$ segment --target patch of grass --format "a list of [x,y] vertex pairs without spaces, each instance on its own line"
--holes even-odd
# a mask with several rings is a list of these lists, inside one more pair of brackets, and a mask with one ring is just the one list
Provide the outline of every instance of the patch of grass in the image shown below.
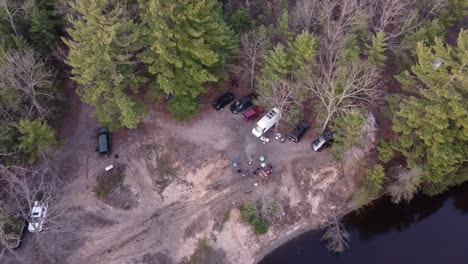
[[242,206],[240,210],[241,214],[241,219],[245,222],[253,226],[256,234],[258,235],[262,235],[267,233],[268,232],[268,228],[269,226],[267,220],[262,217],[260,213],[260,209],[256,203],[252,202],[248,202]]
[[260,221],[255,222],[254,227],[256,234],[261,235],[266,234],[268,231],[268,227],[269,227],[267,222],[261,219],[260,220]]
[[162,193],[177,175],[179,173],[179,169],[176,165],[175,167],[173,160],[170,158],[169,154],[163,155],[165,154],[160,154],[156,159],[156,174],[153,179],[154,183],[157,187],[159,193]]
[[120,168],[115,168],[101,175],[97,178],[97,184],[93,189],[93,191],[99,199],[105,199],[108,195],[111,192],[117,188],[119,188],[123,182],[124,176],[123,170]]
[[181,262],[183,264],[214,264],[227,263],[226,256],[225,252],[220,249],[216,249],[211,246],[209,242],[206,238],[201,238],[203,239],[199,239],[195,251],[190,258],[186,259]]

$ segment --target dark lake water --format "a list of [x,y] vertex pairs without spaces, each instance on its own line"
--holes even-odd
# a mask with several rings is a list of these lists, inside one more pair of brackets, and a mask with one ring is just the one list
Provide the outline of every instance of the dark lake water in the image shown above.
[[333,255],[328,252],[324,243],[319,241],[324,232],[316,231],[311,231],[300,236],[283,245],[265,257],[259,264],[296,264],[325,263],[329,264],[340,263],[352,264],[356,263],[389,264],[421,263],[428,264],[468,264],[468,184],[464,184],[441,195],[430,197],[422,195],[418,196],[409,204],[394,205],[386,197],[375,202],[374,205],[357,213],[351,213],[345,217],[345,223],[351,235],[350,249],[341,255]]

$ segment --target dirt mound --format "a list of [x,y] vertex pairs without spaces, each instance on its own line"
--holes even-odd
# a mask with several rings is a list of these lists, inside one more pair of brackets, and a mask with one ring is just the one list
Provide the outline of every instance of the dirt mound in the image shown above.
[[131,186],[124,184],[125,172],[126,167],[122,164],[116,164],[113,169],[104,172],[97,176],[97,184],[93,190],[97,197],[99,199],[105,203],[115,208],[126,210],[132,209],[138,207],[138,196],[136,192],[132,190]]

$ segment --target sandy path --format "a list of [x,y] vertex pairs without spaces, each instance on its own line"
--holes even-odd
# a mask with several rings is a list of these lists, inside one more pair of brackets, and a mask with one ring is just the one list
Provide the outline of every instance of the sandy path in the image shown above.
[[[243,122],[238,115],[231,114],[227,109],[221,112],[209,111],[194,121],[183,123],[176,123],[154,112],[140,125],[138,130],[121,130],[114,134],[114,152],[119,154],[119,159],[97,157],[94,151],[97,123],[90,115],[92,110],[89,106],[81,105],[74,118],[76,122],[68,131],[72,131],[65,147],[56,160],[71,182],[66,185],[62,201],[87,213],[106,217],[111,224],[96,226],[86,226],[86,215],[82,214],[81,245],[67,258],[67,263],[119,264],[142,263],[143,256],[156,253],[165,255],[172,263],[178,263],[193,253],[197,240],[203,237],[208,238],[213,247],[225,252],[225,263],[254,263],[259,257],[277,246],[276,241],[282,241],[302,230],[319,226],[325,221],[329,206],[322,204],[328,193],[343,187],[338,175],[325,181],[310,181],[312,174],[320,175],[319,167],[324,167],[332,161],[327,152],[315,153],[310,148],[310,143],[315,135],[314,130],[309,131],[300,144],[271,142],[265,145],[251,135],[252,123]],[[270,192],[278,195],[277,200],[289,207],[291,214],[286,215],[266,236],[258,237],[254,235],[251,228],[240,221],[237,209],[232,210],[233,215],[227,222],[223,222],[224,213],[233,208],[237,208],[243,203]],[[138,207],[127,211],[113,208],[96,199],[92,191],[96,177],[106,165],[117,162],[127,166],[125,182],[138,194]],[[147,157],[141,154],[142,147],[156,144],[171,147],[177,154],[177,163],[182,167],[178,176],[192,185],[175,180],[160,194],[154,188],[152,175],[154,171],[148,167]],[[251,177],[246,178],[234,172],[230,165],[230,159],[238,155],[244,163],[250,157],[257,159],[261,154],[274,164],[274,179],[253,188],[255,179]],[[316,217],[316,221],[309,219],[312,206]],[[189,233],[192,226],[199,226]],[[204,221],[198,225],[193,225],[198,221]]]

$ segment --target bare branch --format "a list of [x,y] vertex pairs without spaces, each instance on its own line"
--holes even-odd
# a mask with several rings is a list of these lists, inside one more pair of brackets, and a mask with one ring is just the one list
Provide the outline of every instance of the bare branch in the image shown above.
[[319,14],[321,10],[320,0],[300,0],[297,1],[293,11],[292,18],[292,24],[301,31],[311,32],[312,26],[318,23],[317,19],[319,18]]
[[329,251],[336,253],[341,253],[345,251],[345,250],[349,248],[350,236],[349,232],[345,228],[345,227],[337,217],[334,211],[333,214],[333,219],[329,224],[326,231],[321,240],[327,240],[327,247]]
[[50,93],[47,88],[51,87],[53,74],[50,70],[48,70],[43,62],[36,59],[34,53],[30,48],[25,50],[8,52],[5,56],[3,64],[0,67],[0,87],[3,89],[15,89],[19,94],[18,99],[15,104],[14,108],[21,109],[22,107],[21,113],[28,117],[34,117],[38,116],[43,117],[47,117],[50,113],[50,106],[46,106],[46,102],[57,97],[54,94]]
[[318,99],[317,108],[319,113],[318,117],[322,124],[322,132],[325,130],[329,123],[336,115],[345,114],[356,108],[364,107],[372,105],[383,96],[383,92],[380,88],[382,83],[378,69],[365,61],[358,61],[343,65],[320,65],[319,70],[319,76],[314,80],[309,81],[310,90],[314,98]]
[[267,80],[264,84],[263,90],[268,91],[261,94],[260,100],[261,100],[263,104],[273,107],[277,107],[280,111],[280,120],[285,117],[288,118],[292,110],[296,107],[300,107],[301,105],[300,96],[301,88],[300,84],[290,80]]
[[241,37],[241,50],[240,54],[241,58],[240,71],[246,73],[250,81],[250,85],[252,88],[255,84],[255,77],[257,69],[260,65],[263,58],[265,54],[265,47],[268,43],[268,39],[265,32],[264,33],[261,28],[259,29],[250,31],[242,34]]
[[10,25],[12,29],[16,36],[19,36],[19,34],[15,19],[16,16],[21,12],[25,12],[29,10],[32,6],[33,2],[32,0],[0,0],[0,8],[1,8],[5,11],[6,15],[3,19],[7,21]]

